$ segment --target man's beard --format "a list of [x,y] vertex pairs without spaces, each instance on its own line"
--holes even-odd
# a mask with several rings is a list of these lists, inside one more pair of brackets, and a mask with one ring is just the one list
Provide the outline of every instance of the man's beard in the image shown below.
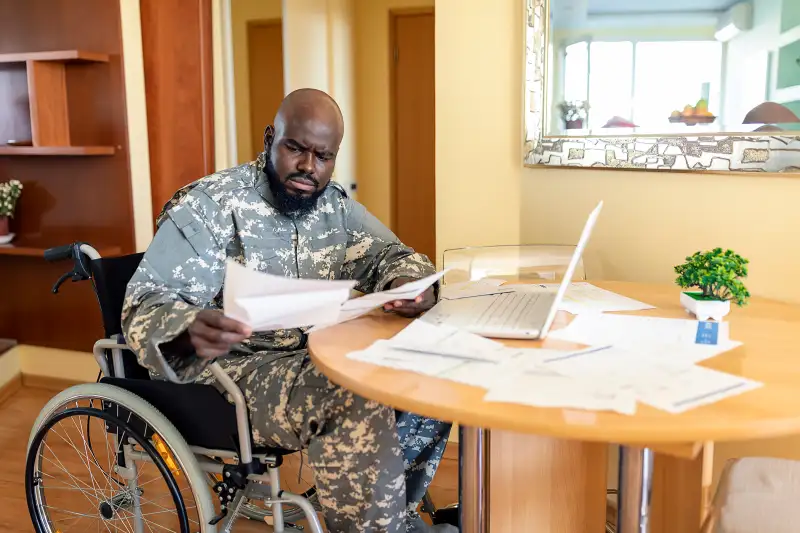
[[[281,181],[275,168],[271,160],[267,158],[264,171],[268,179],[268,184],[277,204],[276,206],[281,213],[285,215],[301,216],[309,213],[316,207],[317,201],[324,192],[324,188],[316,191],[309,196],[302,196],[289,193],[285,186]],[[300,173],[295,173],[290,175],[287,179],[300,178],[311,181],[318,186],[318,181],[310,176]]]

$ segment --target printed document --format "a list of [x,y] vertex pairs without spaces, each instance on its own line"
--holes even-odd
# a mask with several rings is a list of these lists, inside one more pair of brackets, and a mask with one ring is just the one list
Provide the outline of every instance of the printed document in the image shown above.
[[652,317],[599,314],[586,314],[575,317],[569,325],[562,329],[550,331],[548,338],[562,340],[590,346],[607,346],[624,347],[637,354],[670,359],[689,364],[699,362],[740,346],[743,343],[729,339],[729,322],[711,323],[716,331],[715,337],[711,343],[705,341],[701,331],[708,323],[685,319],[672,319]]
[[322,280],[290,278],[268,274],[251,269],[229,259],[226,264],[224,298],[224,314],[245,323],[255,331],[263,331],[332,325],[361,316],[389,302],[397,300],[413,300],[443,276],[446,272],[440,272],[419,280],[413,281],[390,290],[372,293],[350,300],[350,295],[357,282],[353,280]]

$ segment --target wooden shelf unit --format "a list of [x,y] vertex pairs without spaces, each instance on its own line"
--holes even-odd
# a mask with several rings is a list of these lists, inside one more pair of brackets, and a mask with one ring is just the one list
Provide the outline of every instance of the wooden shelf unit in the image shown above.
[[[72,146],[71,142],[67,74],[67,64],[108,63],[109,55],[79,50],[61,50],[44,52],[0,54],[0,105],[10,110],[8,120],[0,122],[0,155],[23,155],[27,156],[46,155],[94,156],[103,155],[113,155],[116,149],[112,146]],[[32,141],[32,146],[17,146],[5,144],[10,141]]]

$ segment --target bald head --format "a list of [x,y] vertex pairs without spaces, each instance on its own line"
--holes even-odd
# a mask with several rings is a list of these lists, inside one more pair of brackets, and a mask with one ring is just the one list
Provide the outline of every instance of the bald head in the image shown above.
[[284,98],[276,114],[274,124],[277,135],[291,123],[313,123],[319,127],[330,129],[332,134],[338,139],[337,146],[341,141],[344,131],[344,120],[340,109],[335,100],[326,93],[317,89],[305,88],[293,91]]
[[285,211],[297,212],[311,209],[330,181],[344,131],[344,122],[340,108],[327,93],[314,89],[298,89],[285,97],[276,115],[273,126],[269,126],[265,132],[265,148],[267,155],[267,172],[273,192]]

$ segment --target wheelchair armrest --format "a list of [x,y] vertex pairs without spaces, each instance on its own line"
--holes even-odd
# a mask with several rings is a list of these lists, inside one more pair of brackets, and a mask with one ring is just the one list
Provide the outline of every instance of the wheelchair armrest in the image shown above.
[[[93,354],[104,376],[109,377],[124,377],[124,371],[122,367],[121,350],[130,348],[126,344],[117,342],[115,339],[99,339],[94,345],[93,350]],[[111,373],[105,357],[105,350],[115,350],[112,356],[115,368],[115,373]]]
[[[236,412],[240,459],[243,464],[249,464],[252,460],[251,435],[248,410],[244,394],[232,378],[231,379],[216,361],[210,364],[211,372],[231,397],[234,403]],[[96,342],[93,349],[93,354],[104,375],[108,377],[112,375],[109,371],[105,356],[105,350],[113,350],[114,371],[112,376],[125,378],[121,355],[121,350],[130,349],[127,344],[120,343],[113,339],[101,339]]]
[[211,372],[231,397],[235,405],[239,443],[240,462],[243,464],[248,464],[252,461],[251,434],[248,410],[244,394],[232,378],[230,378],[216,361],[210,365]]

